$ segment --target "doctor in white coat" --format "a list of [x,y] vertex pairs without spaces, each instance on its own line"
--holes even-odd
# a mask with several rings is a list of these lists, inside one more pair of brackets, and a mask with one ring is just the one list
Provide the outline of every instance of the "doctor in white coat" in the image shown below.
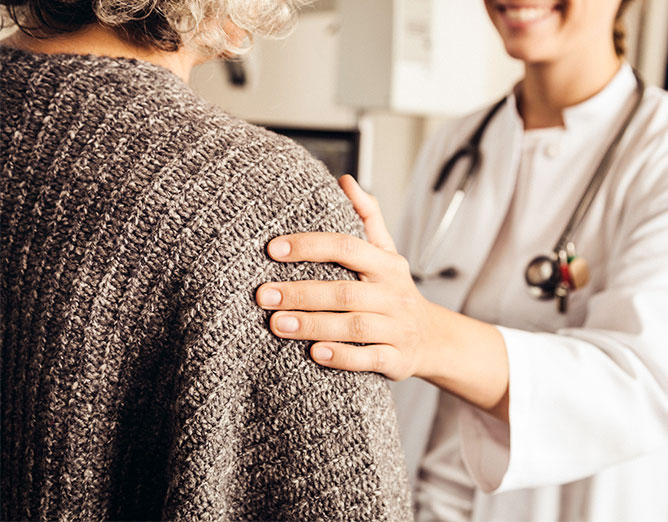
[[[273,311],[270,327],[280,337],[315,340],[310,353],[319,365],[356,371],[377,371],[396,381],[416,375],[442,390],[417,480],[416,503],[419,520],[539,521],[668,521],[668,94],[653,87],[642,92],[630,66],[624,61],[618,22],[628,0],[484,0],[509,54],[525,62],[526,75],[487,125],[480,144],[481,162],[445,234],[436,234],[469,162],[460,160],[438,192],[432,188],[443,166],[479,126],[487,110],[447,124],[426,144],[417,163],[399,257],[375,203],[348,176],[341,184],[365,222],[369,242],[341,235],[309,233],[274,238],[268,253],[279,262],[322,261],[339,263],[361,274],[358,282],[273,282],[261,286],[256,296],[260,305]],[[591,276],[585,285],[572,283],[573,274],[558,271],[568,295],[566,309],[560,311],[553,300],[538,300],[529,293],[525,273],[528,263],[539,254],[550,254],[608,150],[611,162],[583,219],[568,238],[569,252],[587,261]],[[411,268],[422,276],[417,288],[411,277]]]

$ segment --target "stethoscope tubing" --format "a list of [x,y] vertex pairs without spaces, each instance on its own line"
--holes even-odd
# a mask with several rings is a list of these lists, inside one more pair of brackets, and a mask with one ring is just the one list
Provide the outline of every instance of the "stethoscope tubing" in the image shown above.
[[553,252],[558,255],[561,252],[566,250],[568,244],[571,243],[574,232],[578,229],[589,209],[610,167],[618,146],[631,122],[638,111],[644,97],[645,85],[643,80],[637,71],[633,70],[637,82],[636,93],[636,98],[632,107],[614,138],[610,144],[592,177],[590,182],[577,205],[554,248]]
[[417,266],[419,274],[414,276],[415,280],[422,278],[426,272],[428,260],[433,258],[437,248],[445,237],[472,183],[474,175],[481,163],[480,143],[489,124],[495,115],[506,102],[508,98],[507,96],[497,102],[486,114],[465,145],[459,148],[442,167],[438,177],[432,188],[432,192],[438,192],[449,177],[456,164],[466,156],[470,156],[469,167],[462,177],[440,221],[436,231],[419,257]]
[[[495,104],[487,113],[467,142],[454,153],[444,164],[432,188],[432,192],[438,192],[447,180],[458,162],[469,155],[470,159],[468,168],[462,177],[443,215],[435,232],[420,256],[417,263],[418,273],[413,277],[417,280],[429,278],[427,264],[433,257],[449,230],[482,161],[480,145],[485,132],[494,116],[509,98],[506,96]],[[572,241],[572,237],[586,215],[611,165],[615,153],[628,127],[638,111],[644,96],[645,84],[638,72],[634,68],[633,72],[637,82],[635,102],[619,130],[610,144],[568,222],[553,249],[553,254],[558,257],[560,252],[564,252]]]

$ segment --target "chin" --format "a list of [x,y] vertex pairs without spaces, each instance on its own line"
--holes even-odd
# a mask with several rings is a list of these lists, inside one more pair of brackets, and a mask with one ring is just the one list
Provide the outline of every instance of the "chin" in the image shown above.
[[554,53],[552,52],[543,45],[537,44],[532,44],[528,42],[504,42],[505,48],[508,55],[527,64],[544,62],[548,62],[554,59]]
[[555,46],[561,39],[561,35],[566,18],[567,5],[565,0],[535,0],[533,7],[520,0],[486,0],[485,4],[489,15],[504,43],[506,50],[511,57],[527,62],[532,62],[549,60],[550,55],[554,54]]

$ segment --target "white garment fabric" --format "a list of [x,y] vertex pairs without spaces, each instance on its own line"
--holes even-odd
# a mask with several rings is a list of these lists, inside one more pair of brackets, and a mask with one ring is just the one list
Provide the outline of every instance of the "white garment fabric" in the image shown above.
[[[510,372],[509,426],[442,391],[417,480],[418,520],[535,521],[668,521],[668,93],[650,87],[618,149],[613,164],[574,239],[578,255],[588,261],[592,277],[586,287],[571,293],[567,314],[558,313],[555,301],[539,301],[530,296],[523,276],[528,262],[537,255],[550,253],[606,150],[634,103],[636,83],[631,67],[625,64],[603,91],[564,112],[564,127],[524,131],[513,94],[490,123],[482,142],[483,163],[446,236],[426,268],[431,272],[454,267],[457,277],[426,279],[419,288],[429,300],[499,326],[507,347]],[[466,141],[487,110],[445,125],[425,146],[419,157],[400,244],[411,265],[416,264],[445,210],[467,163],[462,160],[440,192],[431,190],[442,164]],[[405,433],[418,432],[417,425],[432,418],[413,403],[398,412]],[[404,441],[419,448],[423,441]],[[398,387],[398,406],[403,405]]]

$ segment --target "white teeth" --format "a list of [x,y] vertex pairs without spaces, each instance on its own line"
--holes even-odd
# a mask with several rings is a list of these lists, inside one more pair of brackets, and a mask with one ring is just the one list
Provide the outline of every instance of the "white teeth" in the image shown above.
[[514,21],[523,22],[531,22],[547,16],[552,9],[543,7],[506,7],[505,13],[508,18]]

